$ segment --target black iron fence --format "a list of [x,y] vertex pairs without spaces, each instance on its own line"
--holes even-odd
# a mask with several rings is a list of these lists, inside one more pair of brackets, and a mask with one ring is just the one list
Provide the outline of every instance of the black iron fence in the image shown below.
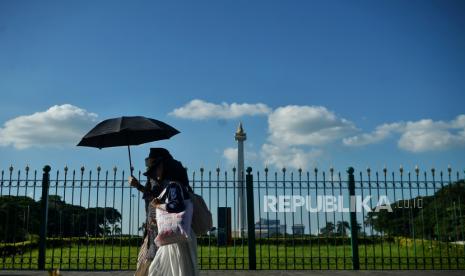
[[[240,179],[236,170],[227,171],[215,170],[190,172],[190,183],[196,193],[202,195],[213,213],[215,227],[206,235],[198,237],[198,264],[200,269],[465,269],[465,175],[448,168],[444,174],[433,169],[421,172],[417,167],[411,173],[404,170],[373,172],[369,169],[357,172],[351,169],[341,174],[331,169],[327,171],[287,171],[271,172],[267,169],[255,172],[250,167]],[[145,209],[141,194],[127,184],[125,172],[117,169],[88,171],[84,167],[77,171],[67,169],[52,171],[47,165],[41,173],[27,168],[23,171],[11,168],[1,172],[0,187],[0,269],[38,269],[59,268],[63,270],[134,270],[136,265],[138,250],[143,236]],[[238,194],[243,186],[246,192],[246,226],[240,220]],[[144,179],[139,171],[139,179]]]

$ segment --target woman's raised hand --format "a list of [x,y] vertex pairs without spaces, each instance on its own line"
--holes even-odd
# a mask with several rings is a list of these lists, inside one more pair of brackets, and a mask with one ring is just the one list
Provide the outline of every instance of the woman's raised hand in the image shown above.
[[130,185],[131,186],[137,188],[141,185],[140,184],[138,180],[134,177],[133,176],[129,176],[128,178],[128,182]]

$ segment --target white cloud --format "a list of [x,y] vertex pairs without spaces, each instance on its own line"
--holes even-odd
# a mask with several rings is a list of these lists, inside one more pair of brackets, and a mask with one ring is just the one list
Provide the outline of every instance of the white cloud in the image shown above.
[[[460,115],[448,122],[435,121],[428,119],[415,121],[386,123],[378,126],[370,133],[361,133],[353,122],[342,117],[322,106],[303,106],[293,105],[283,106],[273,110],[264,104],[243,104],[231,103],[214,104],[202,100],[196,99],[173,111],[169,114],[177,117],[197,120],[212,119],[230,119],[245,116],[268,115],[268,135],[258,154],[252,151],[246,153],[246,160],[260,160],[265,164],[278,168],[287,167],[295,169],[300,168],[307,168],[325,156],[326,146],[336,143],[341,143],[347,146],[363,146],[382,142],[391,137],[397,139],[397,145],[400,149],[415,153],[447,149],[465,146],[465,115]],[[237,162],[237,152],[235,148],[225,148],[222,154],[227,163],[234,166]]]
[[202,100],[194,99],[185,105],[175,109],[168,114],[179,118],[199,120],[212,119],[232,119],[244,116],[268,115],[272,110],[266,105],[261,103],[253,104],[244,103],[240,104],[234,103],[230,104],[226,103],[218,104],[210,103]]
[[413,152],[421,152],[443,150],[455,147],[465,146],[465,135],[463,135],[463,128],[461,134],[454,133],[454,129],[453,122],[447,123],[440,121],[435,122],[429,119],[426,119],[415,122],[407,122],[403,130],[403,132],[398,142],[398,146],[402,149]]
[[312,149],[308,151],[300,148],[295,147],[291,147],[281,146],[270,144],[265,143],[262,147],[262,158],[264,161],[265,165],[271,165],[279,169],[284,168],[300,169],[298,168],[307,169],[311,163],[315,163],[317,158],[319,158],[323,153],[321,149]]
[[237,148],[226,148],[223,152],[223,159],[224,157],[229,165],[236,164],[237,164]]
[[447,150],[451,148],[465,146],[465,115],[460,115],[450,122],[438,121],[434,121],[430,119],[425,119],[417,121],[403,122],[382,125],[377,127],[374,132],[346,138],[344,140],[344,144],[350,146],[359,146],[381,142],[394,133],[401,134],[397,143],[398,147],[404,150],[416,153],[431,151]]
[[393,131],[397,131],[402,125],[401,123],[394,123],[392,124],[384,124],[380,126],[376,127],[376,129],[371,133],[365,133],[360,135],[344,138],[343,141],[344,144],[350,146],[361,146],[376,143],[381,141],[385,139],[390,136]]
[[[231,165],[236,166],[237,164],[237,157],[238,153],[237,152],[237,148],[230,147],[223,150],[223,158],[226,159],[228,165]],[[258,155],[255,151],[251,150],[245,149],[244,157],[246,162],[252,162],[257,160],[258,159]]]
[[269,141],[274,144],[293,146],[298,145],[305,145],[312,146],[323,145],[342,138],[354,133],[356,129],[353,123],[343,118],[340,118],[332,112],[321,106],[294,106],[292,105],[278,108],[270,114],[268,120],[270,136]]
[[4,125],[0,130],[0,146],[13,146],[18,149],[23,149],[31,147],[62,146],[75,145],[84,134],[92,127],[96,120],[97,114],[89,112],[78,107],[68,104],[51,106],[48,110],[30,115],[19,116],[4,123]]
[[336,114],[321,106],[302,106],[290,105],[278,108],[271,113],[268,118],[268,127],[269,135],[265,144],[261,147],[261,157],[265,164],[273,166],[279,169],[285,167],[295,169],[301,168],[306,169],[311,165],[315,164],[318,158],[323,157],[323,150],[321,147],[325,145],[341,139],[356,132],[356,128],[353,123],[343,118],[338,117]]
[[460,114],[462,115],[458,115],[455,120],[452,121],[452,126],[458,128],[465,128],[465,114]]

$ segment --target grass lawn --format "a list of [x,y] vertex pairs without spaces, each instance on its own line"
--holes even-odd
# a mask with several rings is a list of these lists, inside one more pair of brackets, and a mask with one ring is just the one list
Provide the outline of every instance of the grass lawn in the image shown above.
[[[465,269],[465,247],[461,245],[409,239],[399,239],[392,243],[359,245],[360,269]],[[297,244],[293,246],[261,244],[257,242],[256,247],[256,257],[257,269],[352,269],[351,245],[339,245]],[[48,248],[46,254],[46,267],[76,270],[134,270],[136,266],[138,247],[134,246],[107,246],[89,244],[89,246],[84,245],[59,248]],[[226,247],[211,246],[205,245],[198,246],[198,261],[200,269],[248,269],[248,248],[246,244],[237,244]],[[0,258],[0,269],[37,269],[38,250],[34,249],[19,255]]]

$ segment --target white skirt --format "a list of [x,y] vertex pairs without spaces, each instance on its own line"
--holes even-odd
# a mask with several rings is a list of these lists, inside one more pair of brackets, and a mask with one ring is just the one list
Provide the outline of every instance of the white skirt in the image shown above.
[[154,258],[149,268],[148,276],[198,276],[199,274],[197,267],[197,243],[195,235],[191,228],[190,238],[191,237],[190,241],[182,242],[167,245],[159,247]]

